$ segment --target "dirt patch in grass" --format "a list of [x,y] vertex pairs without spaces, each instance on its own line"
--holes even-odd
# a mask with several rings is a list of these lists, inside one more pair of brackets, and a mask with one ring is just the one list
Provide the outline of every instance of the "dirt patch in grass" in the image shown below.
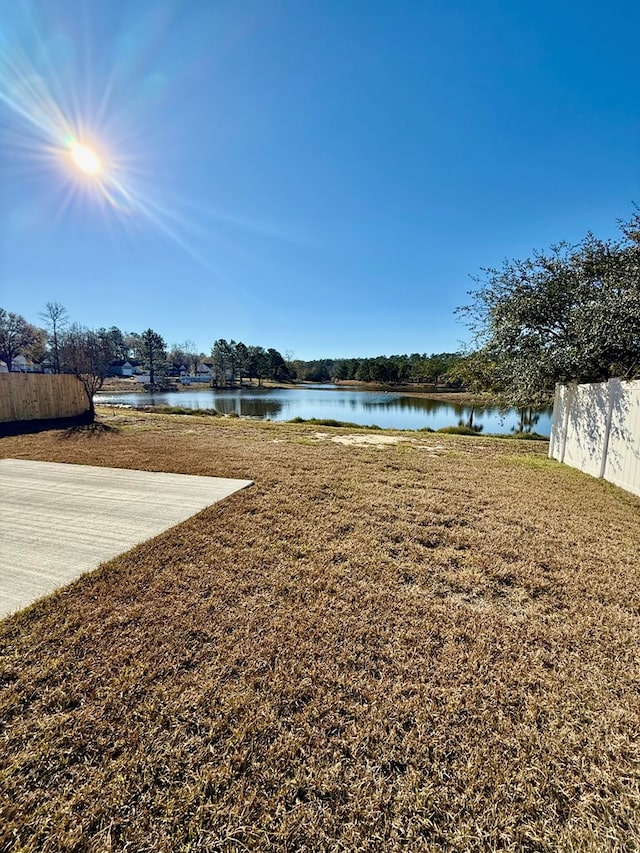
[[372,447],[376,447],[383,448],[397,445],[401,443],[413,442],[414,440],[406,436],[389,434],[369,434],[361,432],[355,433],[342,433],[337,435],[321,432],[315,432],[314,437],[321,441],[329,440],[335,443],[351,446]]
[[437,448],[428,433],[385,449],[317,439],[317,427],[124,412],[104,420],[112,429],[91,435],[55,432],[1,439],[0,455],[253,479],[256,485],[126,554],[25,612],[0,623],[0,850],[438,851],[443,850],[634,850],[639,846],[640,500],[546,459],[539,443],[438,435]]

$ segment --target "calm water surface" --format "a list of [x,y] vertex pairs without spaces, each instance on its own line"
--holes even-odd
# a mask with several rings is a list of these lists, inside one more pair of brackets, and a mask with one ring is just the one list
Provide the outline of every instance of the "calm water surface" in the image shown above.
[[[266,389],[250,388],[215,391],[211,389],[158,393],[132,393],[101,395],[95,399],[99,403],[138,406],[179,406],[196,409],[213,408],[222,413],[285,422],[296,417],[325,419],[330,418],[365,425],[376,424],[382,428],[417,429],[428,427],[434,429],[468,422],[471,417],[474,426],[481,426],[484,433],[507,434],[519,428],[520,422],[518,413],[513,409],[504,413],[493,407],[479,408],[436,401],[394,392],[378,392],[341,389],[331,385],[315,386],[307,385],[289,389]],[[551,410],[534,413],[535,422],[525,427],[544,435],[550,435]]]

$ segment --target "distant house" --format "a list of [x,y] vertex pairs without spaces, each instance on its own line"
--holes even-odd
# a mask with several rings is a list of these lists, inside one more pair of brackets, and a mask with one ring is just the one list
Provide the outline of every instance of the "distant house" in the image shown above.
[[183,363],[178,362],[174,362],[168,366],[167,376],[177,378],[181,378],[188,375],[188,367]]
[[131,359],[127,360],[123,359],[118,359],[111,362],[109,366],[108,375],[114,377],[132,377],[137,372],[138,364],[137,360]]
[[187,377],[192,381],[200,382],[211,381],[214,385],[225,384],[233,384],[237,377],[232,368],[228,367],[222,369],[212,361],[204,361],[198,363],[196,366],[195,376]]
[[196,366],[195,373],[195,377],[203,377],[209,379],[211,378],[214,372],[214,363],[211,361],[205,361],[203,362],[198,362]]
[[[41,373],[42,369],[41,365],[30,360],[23,355],[17,355],[12,360],[11,372],[30,373]],[[6,371],[7,366],[6,363],[2,362]]]
[[188,369],[180,373],[180,382],[185,385],[193,383],[207,383],[211,382],[214,376],[214,366],[212,361],[205,361],[196,363],[194,375],[189,375]]

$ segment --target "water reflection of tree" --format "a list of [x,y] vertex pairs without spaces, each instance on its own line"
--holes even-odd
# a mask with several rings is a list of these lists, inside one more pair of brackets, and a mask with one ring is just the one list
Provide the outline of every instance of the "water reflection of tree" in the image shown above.
[[390,393],[351,392],[313,389],[308,398],[304,389],[283,391],[263,390],[244,391],[192,392],[177,392],[170,394],[123,395],[113,398],[114,402],[137,405],[180,405],[196,408],[214,408],[223,414],[235,414],[247,417],[277,420],[298,416],[307,417],[330,417],[364,423],[373,423],[383,419],[392,427],[405,420],[409,428],[418,428],[436,419],[444,426],[457,423],[476,430],[476,421],[482,421],[484,427],[498,419],[509,424],[500,431],[531,431],[542,416],[547,414],[547,410],[526,409],[522,411],[504,410],[496,406],[474,406]]
[[[475,429],[474,422],[476,415],[483,417],[493,417],[500,413],[499,407],[493,406],[473,406],[457,403],[438,401],[426,398],[403,396],[391,396],[387,398],[380,398],[373,401],[364,401],[359,405],[368,410],[395,410],[415,412],[419,411],[428,414],[439,414],[445,410],[458,419],[459,425]],[[476,431],[481,431],[482,427],[478,427]]]
[[481,433],[484,427],[482,424],[474,424],[475,406],[468,407],[468,418],[461,418],[458,422],[458,426],[465,427],[472,430],[477,433]]
[[[443,405],[451,409],[457,414],[463,413],[467,407],[457,404],[444,403],[423,398],[416,397],[400,396],[390,394],[388,395],[376,395],[375,399],[367,398],[358,399],[354,398],[352,403],[370,411],[376,410],[380,411],[385,410],[389,411],[394,410],[414,411],[418,410],[430,414],[436,413],[442,410]],[[368,392],[358,392],[364,394]]]
[[517,416],[517,425],[511,426],[511,432],[532,432],[540,419],[541,415],[545,410],[528,407],[517,409],[505,409],[498,406],[479,406],[440,401],[426,398],[397,395],[380,395],[373,399],[363,400],[358,404],[364,409],[370,411],[398,411],[421,412],[431,415],[442,413],[444,409],[456,418],[458,425],[481,433],[485,425],[477,423],[478,418],[489,421],[494,418],[502,419],[513,415]]
[[216,397],[214,403],[216,410],[222,414],[233,414],[264,419],[270,418],[274,418],[279,415],[283,407],[282,401],[276,399],[256,398],[246,398],[238,396],[231,397]]
[[491,417],[499,414],[501,410],[498,406],[470,406],[466,404],[435,400],[427,398],[396,395],[384,395],[372,400],[363,400],[357,404],[368,410],[400,410],[419,411],[429,414],[435,414],[441,412],[445,409],[451,412],[457,418],[469,418],[470,409],[474,411],[474,418],[476,413]]
[[511,432],[524,433],[532,432],[539,421],[541,412],[532,407],[517,408],[518,422],[517,426],[511,427]]

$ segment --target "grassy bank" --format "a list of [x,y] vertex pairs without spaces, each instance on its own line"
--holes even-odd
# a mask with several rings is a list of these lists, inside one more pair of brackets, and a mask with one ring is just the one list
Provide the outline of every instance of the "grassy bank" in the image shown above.
[[253,479],[256,485],[107,564],[55,596],[0,624],[0,721],[0,850],[272,851],[633,850],[639,845],[640,500],[547,459],[545,443],[271,423],[125,412],[103,418],[104,429],[61,431],[1,439],[0,455]]

